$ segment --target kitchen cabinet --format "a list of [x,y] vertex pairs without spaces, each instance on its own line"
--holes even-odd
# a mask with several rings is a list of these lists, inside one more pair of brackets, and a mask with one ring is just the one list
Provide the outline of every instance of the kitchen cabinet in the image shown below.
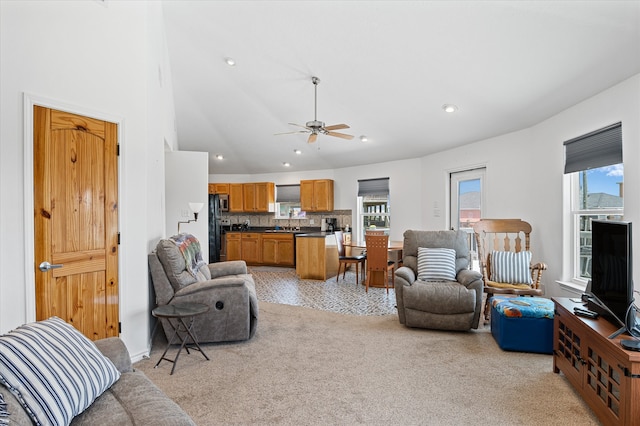
[[620,341],[630,337],[622,335],[609,338],[619,328],[603,318],[592,319],[575,316],[572,308],[583,305],[576,303],[567,298],[552,298],[555,303],[553,373],[563,373],[568,381],[577,391],[604,424],[629,425],[640,425],[640,352],[626,351],[621,346]]
[[229,212],[244,212],[243,191],[243,183],[229,183]]
[[329,179],[323,179],[319,180],[300,180],[300,187],[301,209],[307,212],[314,212],[333,211],[334,207],[334,181]]
[[208,190],[209,194],[229,194],[229,183],[209,183],[208,186]]
[[271,182],[261,182],[259,183],[247,183],[243,184],[243,210],[246,212],[275,212],[275,184]]
[[272,233],[250,232],[226,232],[226,260],[243,260],[249,265],[295,266],[295,247],[294,242],[295,234],[291,233]]
[[242,259],[248,264],[260,264],[262,260],[261,257],[262,252],[261,241],[261,234],[257,233],[243,232],[241,235],[241,253]]
[[316,233],[314,234],[305,234],[296,237],[296,275],[302,279],[310,279],[326,281],[329,278],[337,276],[339,267],[339,258],[337,246],[337,242],[335,234]]
[[294,266],[294,234],[290,233],[284,234],[262,234],[262,263],[266,265],[285,266]]
[[233,260],[242,260],[241,233],[237,232],[230,233],[226,233],[226,260],[230,261]]

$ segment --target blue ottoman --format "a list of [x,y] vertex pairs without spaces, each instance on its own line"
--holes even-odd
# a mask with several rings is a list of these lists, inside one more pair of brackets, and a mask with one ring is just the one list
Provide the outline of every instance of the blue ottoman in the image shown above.
[[513,351],[553,354],[553,332],[554,304],[550,299],[535,297],[517,297],[495,296],[490,299],[491,309],[491,333],[501,349]]

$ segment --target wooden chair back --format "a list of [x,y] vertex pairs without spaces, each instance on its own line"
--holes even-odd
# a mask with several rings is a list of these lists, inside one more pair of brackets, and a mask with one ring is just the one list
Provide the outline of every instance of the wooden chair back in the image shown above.
[[[394,263],[389,261],[388,255],[389,237],[388,235],[373,235],[366,232],[365,236],[367,256],[367,270],[366,291],[368,291],[370,280],[373,272],[384,272],[384,281],[385,287],[388,293],[388,272],[394,268]],[[395,281],[393,275],[391,280]]]
[[508,251],[517,252],[530,250],[530,234],[532,229],[530,224],[519,219],[482,219],[473,225],[474,232],[477,244],[479,261],[482,272],[486,281],[491,279],[490,256],[492,251]]
[[477,246],[481,272],[485,283],[484,291],[488,294],[485,305],[485,319],[489,318],[488,305],[490,297],[494,294],[506,294],[536,296],[543,294],[541,283],[542,272],[547,266],[543,263],[531,263],[530,268],[533,285],[495,283],[491,275],[491,252],[496,251],[508,251],[513,252],[530,251],[530,235],[532,228],[530,224],[520,219],[482,219],[473,225]]

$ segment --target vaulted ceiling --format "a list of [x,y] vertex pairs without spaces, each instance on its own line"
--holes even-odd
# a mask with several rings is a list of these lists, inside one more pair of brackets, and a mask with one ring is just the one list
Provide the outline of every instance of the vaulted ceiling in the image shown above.
[[[209,173],[243,174],[330,169],[418,157],[529,127],[640,72],[640,1],[193,1],[163,1],[180,150],[209,152]],[[308,133],[273,134],[306,130],[287,123],[303,124],[314,119],[314,75],[321,79],[317,89],[317,119],[329,125],[346,123],[351,128],[337,131],[356,136],[350,140],[319,134],[316,143],[307,143]],[[443,111],[443,104],[455,104],[459,109],[452,114]],[[235,66],[228,65],[224,59],[233,58]]]

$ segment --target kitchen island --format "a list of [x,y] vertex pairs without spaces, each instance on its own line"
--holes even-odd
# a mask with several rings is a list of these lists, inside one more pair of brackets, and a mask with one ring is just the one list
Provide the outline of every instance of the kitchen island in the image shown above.
[[296,273],[300,279],[310,279],[326,281],[327,279],[337,276],[339,264],[338,257],[338,251],[336,238],[334,233],[322,232],[300,234],[296,235]]

